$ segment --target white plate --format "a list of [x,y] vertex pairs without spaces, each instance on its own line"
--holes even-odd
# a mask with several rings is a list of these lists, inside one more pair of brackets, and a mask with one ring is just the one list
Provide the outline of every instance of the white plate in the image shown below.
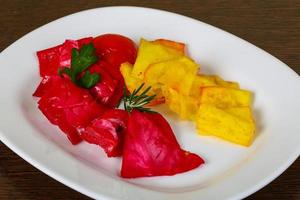
[[[99,199],[124,199],[137,200],[170,199],[175,200],[190,199],[240,199],[256,191],[271,181],[284,171],[299,155],[300,148],[300,128],[299,124],[300,102],[300,85],[299,76],[283,63],[267,53],[243,40],[219,29],[193,19],[163,11],[151,9],[132,7],[107,7],[80,12],[60,19],[43,26],[21,38],[1,53],[0,60],[1,71],[0,76],[1,97],[0,102],[0,138],[2,142],[27,161],[48,175],[78,191],[91,197]],[[104,33],[117,33],[125,35],[137,41],[141,36],[148,39],[165,38],[181,41],[187,44],[190,55],[201,64],[203,72],[219,74],[226,79],[240,82],[242,87],[255,92],[254,111],[258,126],[258,133],[254,143],[250,148],[245,148],[213,138],[196,135],[194,127],[191,123],[179,121],[170,115],[166,114],[183,148],[199,154],[207,161],[206,165],[190,172],[170,177],[160,177],[125,180],[118,177],[120,166],[120,159],[108,159],[100,148],[84,143],[73,147],[61,132],[46,120],[39,111],[35,101],[31,95],[40,80],[38,73],[38,65],[35,52],[61,43],[68,38],[75,39],[88,36],[96,36]]]

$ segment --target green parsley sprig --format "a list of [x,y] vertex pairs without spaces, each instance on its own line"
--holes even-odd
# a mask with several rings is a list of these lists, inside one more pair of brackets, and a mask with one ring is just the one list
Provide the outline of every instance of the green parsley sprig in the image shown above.
[[[100,75],[96,73],[91,73],[87,70],[90,66],[98,61],[98,57],[95,53],[95,48],[92,43],[91,43],[84,45],[78,50],[75,48],[72,49],[71,56],[71,64],[70,68],[66,67],[62,68],[63,69],[58,68],[58,73],[61,77],[63,73],[64,74],[68,75],[75,84],[82,87],[86,88],[90,88],[94,86],[95,84],[99,82],[100,78]],[[82,73],[84,73],[81,77],[77,77]]]

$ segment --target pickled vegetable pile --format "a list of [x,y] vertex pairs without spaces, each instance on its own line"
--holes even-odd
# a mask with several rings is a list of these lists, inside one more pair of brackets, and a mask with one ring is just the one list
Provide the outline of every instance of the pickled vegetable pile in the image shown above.
[[[170,175],[189,171],[205,163],[200,156],[182,149],[178,143],[171,127],[162,115],[145,107],[156,101],[156,96],[153,92],[152,87],[146,87],[142,83],[132,90],[126,87],[120,68],[122,63],[136,64],[137,49],[133,41],[126,37],[114,34],[105,34],[94,38],[90,37],[77,40],[66,40],[63,44],[37,52],[39,63],[40,75],[42,79],[33,96],[38,97],[38,107],[48,120],[54,125],[58,126],[74,146],[82,141],[100,146],[106,153],[108,157],[122,156],[122,166],[119,174],[125,178]],[[126,110],[117,108],[123,98]],[[161,39],[160,44],[169,45]]]
[[197,131],[200,135],[212,135],[243,146],[249,146],[253,141],[255,130],[255,125],[251,110],[252,98],[251,92],[241,89],[238,83],[224,80],[216,75],[206,75],[201,73],[200,66],[184,52],[185,44],[167,40],[161,40],[149,41],[141,39],[135,63],[122,63],[121,69],[127,88],[131,91],[142,83],[152,87],[151,92],[157,96],[151,104],[165,104],[183,120],[191,120],[196,123]]
[[[200,65],[187,55],[185,51],[185,44],[165,39],[159,39],[152,41],[141,39],[138,48],[132,40],[124,36],[115,34],[105,34],[94,38],[90,37],[74,40],[66,40],[63,44],[37,52],[41,81],[33,95],[38,98],[38,107],[47,119],[54,125],[58,126],[74,146],[84,140],[84,141],[101,147],[109,157],[115,157],[122,156],[122,165],[119,176],[126,178],[173,175],[194,169],[204,164],[204,160],[198,155],[182,149],[179,144],[172,129],[166,119],[160,113],[152,111],[151,107],[163,103],[183,120],[190,120],[195,122],[197,131],[200,135],[209,137],[213,136],[239,145],[248,146],[252,143],[255,131],[255,124],[251,108],[252,100],[251,92],[240,88],[237,82],[226,81],[217,75],[206,75],[201,73]],[[125,109],[118,108],[122,101]]]

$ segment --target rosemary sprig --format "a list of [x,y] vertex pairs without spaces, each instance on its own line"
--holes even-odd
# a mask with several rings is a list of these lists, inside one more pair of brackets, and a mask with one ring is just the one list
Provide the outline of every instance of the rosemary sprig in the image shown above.
[[123,99],[124,103],[124,109],[129,112],[130,112],[134,109],[137,109],[143,112],[154,112],[149,108],[145,108],[144,106],[151,102],[155,97],[157,95],[153,95],[149,96],[146,94],[150,91],[151,87],[151,86],[148,87],[143,91],[139,94],[138,94],[142,89],[144,85],[144,83],[141,84],[141,85],[130,94],[127,94],[126,88],[124,86],[124,95]]

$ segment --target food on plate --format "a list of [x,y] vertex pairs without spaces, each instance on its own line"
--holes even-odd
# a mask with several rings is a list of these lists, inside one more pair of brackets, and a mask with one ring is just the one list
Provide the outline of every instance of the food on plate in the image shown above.
[[64,78],[57,75],[51,76],[44,77],[33,96],[39,97],[38,103],[38,107],[51,123],[58,126],[61,130],[65,133],[72,144],[77,144],[82,140],[79,134],[81,130],[87,126],[89,122],[103,113],[107,109],[103,104],[98,104],[94,98],[90,95],[89,91],[83,88],[76,86],[70,79]]
[[151,85],[154,89],[158,89],[162,86],[166,86],[166,87],[175,89],[182,94],[186,95],[190,93],[191,88],[196,74],[198,69],[198,65],[192,60],[185,56],[182,56],[177,58],[162,62],[156,63],[149,65],[145,72],[143,81],[148,85]]
[[[96,53],[100,59],[97,64],[105,71],[109,73],[116,83],[113,93],[111,97],[108,101],[108,105],[112,107],[118,106],[123,95],[124,81],[122,74],[121,76],[120,67],[121,63],[127,62],[132,64],[136,61],[137,49],[135,43],[130,39],[124,36],[116,34],[105,34],[94,38],[92,42],[96,50]],[[94,94],[98,94],[102,95],[101,91],[95,89]],[[104,81],[101,83],[104,84]]]
[[39,61],[39,65],[40,75],[41,77],[53,75],[57,75],[57,70],[61,67],[63,67],[70,66],[71,56],[71,52],[73,48],[77,49],[81,48],[84,44],[86,44],[90,43],[93,39],[92,37],[87,37],[89,38],[83,38],[79,40],[66,40],[63,44],[50,48],[43,50],[37,52],[37,56]]
[[[220,86],[212,86],[208,87],[203,87],[201,90],[200,105],[196,115],[195,119],[197,130],[200,135],[213,135],[237,144],[245,146],[249,146],[253,140],[255,131],[255,124],[254,119],[252,115],[251,107],[252,97],[249,91],[239,89]],[[230,86],[234,86],[231,83]]]
[[175,113],[177,113],[181,119],[183,119],[194,120],[196,112],[197,112],[199,105],[199,103],[197,99],[192,97],[191,96],[182,94],[176,90],[172,88],[166,87],[162,87],[162,92],[165,99],[166,104],[167,104],[169,109]]
[[110,71],[115,72],[120,75],[119,68],[122,63],[127,62],[131,63],[132,64],[134,63],[136,59],[137,51],[135,43],[130,39],[124,36],[116,34],[105,34],[94,38],[93,43],[95,47],[97,55],[111,66]]
[[94,64],[98,61],[98,57],[95,54],[95,50],[94,46],[90,43],[91,44],[84,45],[78,50],[75,48],[72,49],[70,66],[59,68],[58,69],[58,73],[61,77],[64,73],[64,75],[69,77],[72,82],[77,85],[88,89],[92,87],[97,83],[98,83],[100,79],[100,75],[97,73],[91,73],[91,71],[87,70],[90,66]]
[[98,145],[102,147],[106,153],[108,157],[114,157],[122,155],[123,147],[123,142],[125,134],[127,127],[128,114],[125,110],[117,109],[109,109],[100,116],[91,121],[89,125],[80,133],[80,137],[84,140],[92,144]]
[[212,86],[214,87],[203,87],[201,93],[200,104],[211,104],[217,106],[215,107],[224,108],[233,107],[250,106],[252,101],[251,94],[249,91],[238,89],[222,87],[216,86],[218,87]]
[[38,102],[39,108],[48,119],[52,123],[58,126],[62,131],[66,133],[70,141],[74,144],[79,143],[82,139],[80,136],[81,132],[91,121],[97,118],[108,109],[116,107],[119,103],[123,95],[124,81],[118,66],[120,62],[134,62],[136,55],[136,48],[134,43],[130,39],[120,35],[112,34],[107,34],[94,38],[90,37],[77,40],[66,40],[63,44],[44,50],[37,52],[39,63],[40,74],[43,79],[33,95],[40,98]]
[[[204,160],[196,154],[181,149],[170,126],[163,116],[158,113],[152,111],[148,108],[142,107],[154,99],[154,96],[147,96],[147,93],[150,89],[150,87],[143,91],[141,90],[144,85],[142,84],[139,88],[133,91],[133,93],[124,97],[124,108],[130,113],[128,120],[123,151],[123,155],[121,172],[121,176],[127,178],[144,177],[151,176],[172,175],[188,171],[204,164]],[[139,95],[139,90],[142,93]]]
[[[138,86],[144,83],[143,80],[136,77],[132,75],[132,68],[133,68],[132,64],[126,62],[126,63],[121,64],[120,70],[122,75],[123,75],[126,85],[126,88],[131,92]],[[155,93],[155,99],[154,99],[147,105],[151,105],[153,106],[155,105],[164,103],[165,100],[163,96],[162,95],[161,90],[154,87],[149,91],[149,95],[154,95]]]
[[125,136],[125,142],[123,151],[123,155],[121,173],[121,177],[129,178],[153,176],[172,175],[188,171],[197,167],[204,163],[203,159],[197,155],[181,149],[168,122],[158,113],[149,113],[141,112],[137,110],[133,110],[130,115],[128,123],[128,127]]
[[[173,175],[191,170],[203,164],[203,159],[197,155],[181,149],[170,126],[163,116],[150,110],[146,105],[163,103],[164,99],[157,96],[156,91],[162,94],[161,87],[154,90],[149,87],[142,91],[145,85],[141,79],[133,77],[132,72],[136,57],[136,46],[130,39],[120,35],[112,34],[106,34],[94,38],[90,37],[77,40],[67,40],[61,45],[37,52],[39,61],[40,75],[42,80],[33,95],[38,98],[38,107],[45,116],[52,124],[56,125],[65,133],[72,144],[77,144],[83,140],[91,144],[98,145],[104,150],[108,157],[114,157],[123,156],[122,167],[120,175],[125,178],[146,177],[150,176]],[[184,53],[184,44],[162,39],[146,44],[146,50],[153,48],[159,50],[162,55],[167,51],[179,55]],[[161,74],[172,87],[180,82],[167,81],[168,77],[165,72]],[[181,56],[177,58],[182,63],[192,63],[192,61]],[[187,70],[187,73],[196,69],[190,65],[185,67],[181,71]],[[121,100],[123,98],[125,110],[117,109]],[[150,60],[153,58],[159,61],[159,55],[152,57],[145,54]],[[184,79],[186,85],[192,86],[192,82]],[[174,76],[181,77],[174,70]],[[127,95],[127,89],[132,93]],[[127,84],[126,90],[124,80]],[[143,147],[143,151],[138,150]]]
[[[186,55],[184,50],[185,45],[178,42],[167,40],[161,40],[149,41],[141,39],[137,55],[136,61],[133,65],[128,63],[123,63],[120,68],[128,90],[132,92],[132,90],[142,83],[152,87],[152,91],[156,96],[151,106],[164,103],[183,120],[191,120],[195,122],[197,126],[197,130],[200,135],[214,135],[221,138],[241,145],[248,146],[253,139],[255,130],[255,125],[251,111],[252,95],[250,91],[240,89],[238,82],[226,81],[216,75],[205,75],[200,72],[200,66],[193,60]],[[240,117],[236,121],[241,123],[236,123],[237,129],[230,129],[227,127],[232,127],[232,123],[235,118],[229,121],[227,116],[220,113],[230,114],[236,117],[233,113],[228,113],[228,109],[238,109],[245,106],[250,112],[250,118],[253,120],[246,120],[246,128],[243,136],[239,130],[244,130],[242,126],[244,121],[240,121]],[[216,111],[216,116],[220,123],[214,126],[213,118],[207,118],[200,112],[210,113],[212,110]],[[244,138],[243,141],[236,138],[238,134]],[[220,130],[224,131],[214,133],[214,130]],[[246,115],[243,111],[241,115]]]
[[255,126],[251,111],[249,107],[232,107],[224,109],[212,105],[204,104],[199,107],[196,118],[196,127],[200,134],[209,135],[213,135],[240,145],[249,146],[253,139],[255,130]]
[[136,60],[134,64],[132,72],[133,76],[137,77],[138,78],[143,79],[145,71],[150,64],[164,61],[172,59],[177,58],[183,55],[184,53],[176,48],[170,47],[169,45],[165,45],[159,42],[154,42],[148,41],[144,39],[141,39],[137,56]]
[[192,87],[192,91],[194,91],[189,95],[193,96],[191,97],[200,98],[202,89],[203,87],[218,86],[226,87],[230,88],[234,88],[239,89],[239,84],[235,82],[233,82],[225,81],[218,76],[214,75],[209,75],[197,74],[197,75],[194,79]]
[[[132,92],[134,88],[138,87],[141,83],[145,83],[147,85],[151,85],[153,91],[156,95],[156,97],[152,103],[151,101],[151,105],[155,105],[159,104],[164,103],[164,99],[160,86],[161,83],[157,82],[157,79],[160,74],[161,80],[163,79],[171,84],[175,87],[179,87],[178,83],[182,80],[185,72],[189,74],[196,73],[197,68],[196,64],[191,59],[184,56],[184,51],[185,45],[181,43],[163,39],[152,41],[148,41],[142,38],[140,42],[137,58],[133,66],[128,63],[123,63],[121,66],[121,72],[125,80],[126,84],[128,90]],[[192,78],[194,76],[190,76],[183,79],[186,83],[180,87],[183,88],[192,82],[188,77]],[[176,74],[177,78],[173,77],[170,80],[170,76],[175,76]],[[180,67],[180,71],[176,68],[176,67]],[[174,73],[169,73],[172,69]],[[173,67],[169,67],[173,65],[177,65]]]
[[180,42],[176,42],[171,40],[163,39],[156,39],[156,40],[152,42],[157,43],[158,43],[168,47],[170,47],[182,52],[183,54],[185,51],[185,44]]
[[131,63],[125,62],[126,63],[122,63],[120,67],[120,71],[125,81],[127,89],[131,92],[133,92],[134,89],[137,89],[135,88],[143,83],[143,81],[142,80],[133,76],[132,75],[132,69],[133,67]]
[[[205,163],[200,156],[182,149],[179,144],[172,129],[166,119],[160,114],[151,110],[149,106],[154,106],[158,104],[166,104],[171,111],[178,114],[181,119],[195,122],[197,131],[200,135],[213,136],[244,146],[249,146],[253,142],[255,131],[255,124],[251,108],[252,100],[251,92],[240,88],[237,82],[226,81],[216,75],[205,75],[200,72],[200,66],[185,53],[185,44],[165,39],[159,39],[152,41],[141,39],[138,51],[134,42],[127,37],[115,34],[105,34],[94,38],[90,37],[77,40],[66,40],[63,44],[37,52],[41,81],[33,95],[38,98],[38,107],[45,116],[52,124],[56,125],[65,133],[72,144],[77,144],[83,140],[91,144],[98,145],[104,150],[108,157],[122,157],[121,177],[130,178],[169,175],[173,175],[191,170]],[[124,104],[124,110],[118,108],[122,99]]]

